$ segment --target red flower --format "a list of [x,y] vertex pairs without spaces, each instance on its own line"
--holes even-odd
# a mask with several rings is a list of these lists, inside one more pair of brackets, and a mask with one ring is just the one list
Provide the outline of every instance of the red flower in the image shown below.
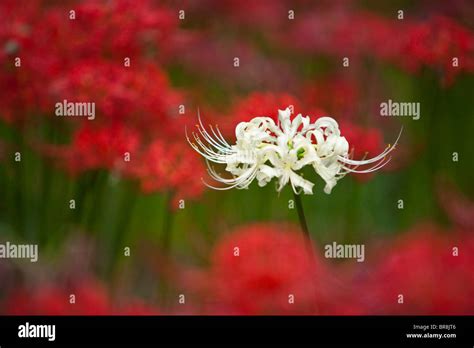
[[169,192],[173,193],[173,198],[172,207],[176,208],[178,205],[178,200],[189,198],[195,198],[203,192],[204,188],[202,181],[205,171],[203,164],[185,142],[174,142],[162,140],[155,140],[139,155],[134,165],[129,168],[128,173],[140,181],[141,188],[145,193],[156,192]]
[[[369,277],[370,280],[362,292],[371,298],[372,306],[368,309],[370,313],[395,314],[435,314],[439,315],[466,314],[474,314],[474,301],[472,295],[474,291],[474,273],[472,269],[474,250],[474,238],[467,234],[442,235],[433,228],[421,226],[405,234],[389,248],[385,248],[380,263],[375,266]],[[399,295],[403,295],[403,304],[398,303]]]
[[[416,22],[405,20],[388,19],[374,14],[364,12],[352,13],[339,8],[326,11],[310,11],[281,36],[277,39],[285,45],[306,52],[344,57],[350,57],[351,65],[362,62],[361,58],[372,57],[396,64],[415,72],[422,66],[428,66],[443,74],[442,81],[447,84],[451,83],[456,75],[462,71],[474,72],[474,34],[468,29],[445,16],[433,16],[424,21]],[[458,58],[458,66],[453,66],[453,58]]]
[[[73,7],[75,18],[69,19],[71,8],[67,6],[45,6],[45,2],[33,1],[26,6],[17,1],[2,1],[0,9],[0,41],[2,48],[0,55],[0,61],[3,71],[0,75],[0,84],[4,91],[0,97],[1,117],[9,121],[22,120],[31,115],[53,114],[52,106],[66,95],[56,95],[58,84],[64,84],[64,76],[77,84],[82,77],[82,82],[89,80],[88,88],[97,93],[85,95],[99,104],[113,82],[120,84],[111,93],[113,97],[130,97],[132,91],[145,99],[144,91],[155,93],[143,105],[149,108],[152,100],[160,101],[170,96],[161,84],[163,78],[149,67],[145,69],[144,75],[124,71],[145,65],[150,61],[165,60],[172,44],[179,20],[172,11],[149,1],[142,1],[138,4],[129,0],[121,0],[110,2],[99,2],[88,0]],[[84,85],[76,86],[82,89],[77,95],[73,91],[68,95],[75,99],[84,96]],[[125,57],[131,59],[130,69],[123,66]],[[21,59],[21,67],[14,66],[16,56]],[[108,61],[114,68],[104,68],[104,61]],[[159,56],[152,50],[159,46]],[[120,110],[120,100],[113,100]],[[138,81],[131,80],[130,75],[137,76]],[[89,83],[92,75],[94,81],[93,86]],[[87,70],[87,63],[95,67]],[[146,89],[141,88],[146,81],[148,84]],[[118,93],[120,88],[124,89],[123,93]],[[157,111],[153,107],[150,112]],[[126,83],[127,87],[119,86]],[[125,107],[123,112],[129,111]]]
[[101,61],[85,61],[74,68],[63,78],[56,80],[51,89],[52,95],[59,101],[67,100],[73,102],[79,101],[84,102],[94,102],[96,106],[96,123],[123,122],[127,127],[136,129],[146,136],[168,136],[183,135],[183,126],[177,122],[178,112],[178,107],[182,102],[181,94],[170,87],[167,77],[160,68],[151,64],[141,63],[139,68],[129,69],[119,65]]
[[142,301],[137,299],[125,299],[118,304],[114,303],[110,298],[105,288],[99,283],[90,279],[84,283],[76,284],[69,286],[52,284],[31,289],[22,288],[16,289],[6,300],[3,307],[5,315],[156,315],[158,310]]
[[[70,288],[65,288],[54,286],[43,286],[29,291],[24,289],[16,290],[7,300],[5,307],[6,314],[11,315],[105,315],[110,313],[110,305],[108,297],[103,287],[94,282],[77,285]],[[70,297],[74,294],[74,298]]]
[[[406,42],[402,53],[405,57],[405,63],[409,68],[416,69],[422,65],[426,65],[435,69],[443,73],[443,81],[449,84],[460,71],[474,71],[474,35],[467,29],[448,18],[440,16],[436,16],[425,22],[414,24],[406,35]],[[458,58],[458,67],[453,67],[453,58]]]
[[213,301],[212,311],[230,314],[268,314],[311,313],[315,311],[321,289],[325,287],[324,266],[319,260],[311,257],[306,244],[299,232],[290,227],[286,228],[282,225],[260,224],[256,224],[239,228],[219,241],[212,254],[212,263],[210,273],[207,280],[208,290]]
[[65,161],[66,166],[71,172],[76,173],[93,169],[100,169],[121,170],[126,164],[126,153],[130,152],[130,159],[135,155],[140,143],[140,138],[137,132],[125,127],[123,124],[117,123],[107,127],[94,127],[86,125],[78,130],[74,135],[72,140],[72,144],[55,152]]

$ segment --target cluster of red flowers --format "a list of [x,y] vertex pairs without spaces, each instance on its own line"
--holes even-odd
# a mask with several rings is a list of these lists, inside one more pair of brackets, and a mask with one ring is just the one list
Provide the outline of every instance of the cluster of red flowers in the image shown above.
[[[202,191],[202,185],[200,173],[202,170],[202,161],[196,156],[190,155],[188,148],[184,147],[178,142],[172,143],[168,143],[164,140],[158,139],[152,142],[143,154],[139,165],[130,169],[131,174],[141,178],[141,187],[144,192],[163,191],[172,190],[174,199],[172,206],[177,207],[176,199],[189,198],[196,198]],[[195,178],[190,178],[193,174]]]
[[21,288],[16,290],[8,297],[2,306],[2,312],[8,315],[155,315],[159,313],[156,309],[137,299],[133,300],[121,301],[112,301],[106,290],[101,284],[96,281],[91,280],[83,283],[77,284],[71,286],[43,285],[38,288],[32,289]]
[[[312,308],[308,304],[316,304],[318,299],[317,292],[321,287],[320,281],[324,278],[325,271],[320,262],[312,259],[312,255],[305,247],[305,240],[291,228],[285,229],[270,225],[261,224],[238,229],[232,234],[224,238],[216,247],[212,255],[212,264],[209,276],[206,282],[214,300],[215,310],[225,313],[250,314],[266,313],[271,314],[311,312]],[[293,306],[291,295],[295,300]]]
[[[411,71],[418,71],[423,65],[440,72],[440,77],[444,83],[451,83],[454,77],[462,71],[474,72],[474,34],[470,30],[449,17],[431,13],[419,20],[402,9],[393,12],[393,16],[389,18],[372,12],[354,10],[350,4],[328,3],[321,4],[305,2],[298,3],[282,0],[280,1],[261,1],[251,6],[242,7],[238,1],[209,1],[193,7],[193,15],[198,15],[203,12],[204,7],[211,6],[219,15],[235,25],[261,32],[262,36],[280,47],[289,47],[297,53],[349,57],[352,63],[365,57],[371,57],[401,66]],[[458,58],[458,65],[453,65],[453,58]],[[439,8],[439,13],[445,13],[447,9]]]
[[[177,21],[170,11],[163,8],[153,7],[150,2],[141,2],[138,6],[131,1],[103,2],[86,1],[74,6],[50,6],[44,1],[21,2],[8,0],[2,2],[0,14],[1,23],[0,36],[4,48],[0,56],[0,62],[4,71],[1,75],[1,83],[9,95],[2,94],[2,117],[10,121],[16,121],[27,116],[29,110],[35,117],[39,113],[52,114],[51,106],[57,101],[55,95],[51,95],[53,85],[65,74],[85,63],[100,65],[105,60],[122,66],[124,57],[130,57],[134,61],[146,58],[138,54],[146,48],[159,46],[166,47],[170,30],[176,27]],[[92,76],[97,79],[101,74],[97,73]],[[7,97],[14,97],[13,101]],[[117,31],[119,27],[123,30]]]
[[339,264],[330,263],[316,252],[314,256],[309,252],[305,241],[294,228],[261,223],[238,228],[218,242],[212,254],[210,268],[206,271],[190,277],[188,281],[206,304],[203,310],[212,313],[241,314],[385,314],[469,314],[474,310],[474,301],[470,295],[474,290],[474,275],[471,268],[474,253],[474,238],[466,233],[447,234],[428,226],[419,226],[401,236],[394,242],[374,242],[366,246],[366,260],[363,266],[345,263]]
[[441,80],[446,84],[451,83],[456,75],[463,71],[472,73],[474,69],[474,34],[469,30],[448,17],[438,16],[432,16],[422,21],[415,21],[407,19],[400,20],[395,18],[389,19],[374,14],[362,12],[356,13],[337,10],[334,10],[304,14],[302,19],[298,20],[292,28],[278,38],[279,42],[305,52],[332,55],[340,57],[349,57],[353,62],[364,58],[371,57],[396,64],[411,71],[419,71],[421,67],[426,66],[440,73]]
[[[74,173],[103,168],[120,172],[125,176],[136,178],[147,191],[160,190],[179,192],[181,198],[198,196],[203,188],[199,179],[204,168],[184,141],[184,116],[178,112],[181,105],[185,105],[184,94],[171,86],[166,73],[157,62],[162,63],[168,59],[176,38],[178,19],[173,11],[150,1],[139,2],[121,0],[113,2],[84,1],[73,6],[48,6],[39,0],[25,8],[21,2],[11,1],[2,2],[0,37],[6,46],[0,58],[4,71],[0,76],[0,82],[6,92],[0,98],[1,116],[4,120],[17,124],[27,121],[37,125],[39,115],[46,115],[50,119],[54,117],[56,102],[94,102],[97,116],[94,120],[55,118],[54,126],[64,133],[72,132],[70,145],[52,146],[46,138],[38,148],[49,156],[58,157],[60,165]],[[164,170],[165,164],[158,171],[155,162],[167,159],[173,160],[173,167],[184,169],[179,171]],[[15,58],[19,58],[21,65],[15,66]],[[185,189],[180,183],[188,182]]]
[[[443,231],[430,225],[420,225],[393,239],[373,241],[366,245],[365,261],[359,264],[355,261],[333,262],[323,257],[323,247],[317,244],[311,249],[298,229],[291,225],[258,223],[237,228],[219,240],[210,254],[210,265],[206,269],[180,270],[180,287],[187,297],[186,307],[178,306],[159,313],[181,313],[238,315],[287,314],[335,315],[400,314],[438,315],[471,314],[474,310],[474,301],[471,295],[474,291],[474,275],[472,268],[474,249],[474,239],[469,231]],[[138,299],[114,300],[99,282],[88,279],[66,284],[44,285],[33,289],[25,287],[13,288],[6,295],[0,306],[5,314],[88,315],[124,314],[144,315],[157,314],[157,308]]]
[[372,313],[403,314],[471,314],[474,310],[474,302],[471,295],[474,291],[474,275],[472,268],[474,249],[474,239],[470,233],[448,235],[442,234],[435,228],[427,226],[410,231],[389,246],[385,255],[373,268],[368,278],[365,290],[372,298],[368,311]]
[[440,73],[443,80],[446,84],[452,83],[456,75],[463,71],[470,72],[474,72],[474,34],[466,28],[460,25],[453,20],[442,16],[434,16],[425,22],[417,23],[413,23],[411,26],[402,48],[402,57],[405,57],[404,64],[410,68],[418,70],[422,66],[427,66],[434,69]]

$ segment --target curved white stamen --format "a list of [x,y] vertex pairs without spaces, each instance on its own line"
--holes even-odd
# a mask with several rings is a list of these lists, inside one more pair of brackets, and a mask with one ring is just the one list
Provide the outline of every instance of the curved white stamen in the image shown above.
[[340,156],[338,156],[339,161],[340,161],[345,164],[353,165],[357,165],[357,166],[369,164],[377,162],[381,160],[385,157],[395,149],[397,145],[403,130],[403,127],[402,127],[396,140],[395,141],[393,146],[387,146],[385,150],[380,154],[377,156],[367,160],[362,160],[358,161],[356,160],[352,160],[346,157]]
[[215,187],[210,185],[203,181],[206,186],[219,190],[226,190],[238,187],[243,188],[247,187],[254,179],[257,174],[256,166],[247,169],[245,173],[238,177],[233,179],[225,179],[219,176],[212,167],[213,166],[208,166],[208,171],[213,179],[219,182],[230,185],[226,187]]
[[370,173],[382,168],[383,167],[390,162],[391,158],[391,156],[384,161],[379,162],[378,164],[370,168],[363,170],[358,170],[345,167],[342,167],[347,170],[349,171],[347,172],[362,174],[366,173]]
[[[198,116],[199,126],[197,126],[197,128],[204,139],[211,145],[217,148],[218,149],[222,148],[222,146],[226,147],[230,147],[229,144],[218,144],[220,143],[212,138],[212,137],[207,131],[202,122],[199,111],[198,112]],[[216,138],[218,138],[217,135]]]
[[195,144],[190,142],[188,137],[188,141],[195,151],[197,152],[207,159],[211,161],[216,163],[220,163],[224,164],[227,162],[223,159],[221,159],[215,154],[209,155],[205,153],[202,152]]
[[218,136],[222,141],[226,145],[230,147],[231,145],[226,141],[221,132],[217,124],[216,126],[216,130],[218,134]]
[[[216,134],[211,124],[210,127],[210,128],[217,141],[223,146],[226,147],[231,147],[230,144],[226,143],[228,142],[224,140],[221,134],[220,135]],[[216,127],[216,128],[218,132],[217,125]]]

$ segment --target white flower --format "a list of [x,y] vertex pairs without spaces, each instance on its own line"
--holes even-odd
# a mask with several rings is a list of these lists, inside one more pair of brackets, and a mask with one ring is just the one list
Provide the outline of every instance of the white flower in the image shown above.
[[[309,164],[326,183],[324,190],[328,195],[339,180],[349,172],[360,173],[369,173],[382,167],[391,159],[386,156],[396,147],[400,134],[393,146],[389,146],[379,155],[370,159],[354,160],[349,157],[349,145],[347,141],[340,133],[339,126],[335,120],[329,117],[321,117],[312,125],[309,117],[304,117],[300,114],[291,120],[291,111],[288,107],[285,111],[279,110],[278,125],[269,117],[256,117],[248,122],[240,122],[235,129],[236,141],[235,145],[230,145],[224,138],[218,128],[210,127],[211,135],[204,126],[199,116],[198,134],[192,132],[193,142],[189,137],[186,130],[186,136],[191,146],[206,159],[210,176],[217,181],[226,185],[225,187],[216,187],[206,184],[210,187],[216,189],[247,188],[255,178],[260,186],[264,186],[275,178],[277,182],[277,192],[289,183],[295,193],[312,194],[313,183],[305,179],[297,172]],[[226,165],[225,170],[231,174],[231,178],[222,177],[214,169],[210,162]],[[360,165],[373,165],[365,170],[356,170]]]

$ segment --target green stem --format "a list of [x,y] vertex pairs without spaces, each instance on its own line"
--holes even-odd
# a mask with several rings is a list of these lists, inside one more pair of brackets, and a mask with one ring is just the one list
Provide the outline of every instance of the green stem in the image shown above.
[[[306,241],[307,250],[309,258],[314,263],[316,260],[316,255],[314,251],[312,243],[305,216],[301,200],[301,197],[297,194],[293,192],[297,210],[300,224],[302,230]],[[314,302],[311,307],[315,314],[319,312],[318,305]],[[315,279],[317,278],[312,278]]]
[[306,220],[302,204],[301,199],[299,195],[293,192],[299,219],[300,225],[303,233],[308,242],[311,242],[311,240]]

